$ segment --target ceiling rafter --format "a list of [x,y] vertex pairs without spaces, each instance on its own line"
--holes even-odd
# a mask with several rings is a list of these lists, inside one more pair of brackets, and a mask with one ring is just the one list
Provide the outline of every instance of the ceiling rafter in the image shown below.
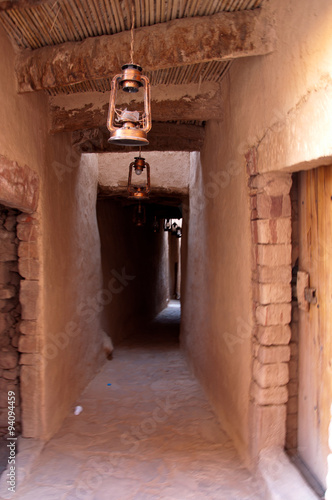
[[[270,21],[260,9],[251,11],[223,12],[210,16],[179,19],[135,30],[135,53],[139,55],[139,62],[147,72],[216,60],[219,61],[237,58],[267,54],[275,49],[275,33]],[[130,50],[130,35],[128,31],[115,34],[88,38],[80,42],[69,42],[55,46],[49,46],[31,51],[27,50],[19,54],[16,63],[16,70],[19,92],[26,92],[76,84],[86,81],[110,77],[119,71],[120,67],[128,61]]]
[[[48,45],[55,45],[69,41],[82,40],[90,36],[98,36],[117,33],[121,31],[129,30],[131,26],[131,1],[135,2],[134,16],[135,22],[135,28],[161,23],[180,18],[212,15],[218,12],[240,11],[260,8],[266,0],[166,0],[149,0],[148,4],[143,0],[89,0],[87,5],[86,0],[0,0],[0,20],[11,38],[18,47],[35,49]],[[87,8],[88,4],[92,8]]]
[[[211,119],[222,119],[223,99],[223,94],[218,83],[205,82],[199,86],[194,84],[188,85],[161,85],[153,87],[151,107],[153,120],[162,122],[171,121],[205,121]],[[50,98],[50,133],[88,129],[104,126],[107,121],[109,94],[98,92],[88,92],[83,94],[61,95]],[[130,107],[130,109],[140,109],[142,102],[123,92],[121,94],[123,99],[118,103],[123,107]]]

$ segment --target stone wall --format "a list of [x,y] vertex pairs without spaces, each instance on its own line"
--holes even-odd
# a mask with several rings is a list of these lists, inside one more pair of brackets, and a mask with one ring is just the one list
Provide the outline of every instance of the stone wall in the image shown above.
[[35,216],[21,213],[17,210],[0,205],[0,350],[0,385],[1,389],[0,408],[0,435],[6,434],[7,420],[7,392],[11,390],[16,392],[16,429],[19,433],[22,427],[24,435],[30,435],[32,422],[37,422],[37,396],[35,375],[40,369],[35,357],[40,352],[39,339],[37,332],[37,312],[39,289],[39,262],[37,246],[38,222]]
[[272,446],[284,446],[285,442],[288,390],[291,330],[289,324],[291,320],[291,302],[292,298],[291,287],[291,206],[290,191],[292,182],[291,174],[283,173],[255,174],[255,150],[248,155],[249,183],[251,207],[252,242],[252,275],[254,320],[253,357],[253,376],[251,390],[252,442],[252,456],[258,456],[261,449]]
[[17,218],[18,258],[18,268],[22,279],[20,286],[21,322],[19,328],[21,333],[18,344],[18,349],[20,353],[20,374],[22,409],[22,432],[25,437],[33,436],[39,424],[40,386],[41,373],[40,348],[40,338],[38,328],[40,289],[40,284],[39,280],[40,274],[39,235],[39,222],[37,214],[28,214],[22,213]]
[[21,308],[19,300],[19,292],[21,276],[18,271],[18,240],[16,235],[17,217],[20,212],[14,209],[9,209],[0,204],[0,386],[1,390],[0,401],[0,436],[6,435],[8,428],[8,402],[7,397],[8,391],[14,391],[16,396],[16,431],[20,432],[21,425],[19,367],[19,354],[18,350],[19,338],[20,333],[19,328],[21,317]]

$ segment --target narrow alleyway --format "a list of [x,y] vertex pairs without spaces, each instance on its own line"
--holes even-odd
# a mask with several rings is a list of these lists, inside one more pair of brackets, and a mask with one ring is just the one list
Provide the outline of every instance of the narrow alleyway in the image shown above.
[[189,372],[179,349],[178,340],[180,309],[177,301],[172,301],[167,309],[162,312],[144,335],[138,330],[136,338],[128,340],[115,350],[114,358],[103,366],[100,372],[91,382],[77,403],[84,409],[78,416],[71,414],[64,423],[60,431],[45,447],[27,483],[19,489],[17,497],[21,500],[110,500],[205,499],[226,500],[263,499],[260,485],[242,465],[231,442],[220,427],[199,385]]

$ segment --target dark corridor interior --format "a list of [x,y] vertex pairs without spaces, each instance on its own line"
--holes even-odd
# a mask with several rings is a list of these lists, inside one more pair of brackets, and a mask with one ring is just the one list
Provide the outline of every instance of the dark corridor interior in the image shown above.
[[[142,221],[138,221],[137,211],[139,206],[136,200],[129,202],[126,198],[108,197],[97,201],[97,216],[101,245],[102,277],[104,290],[110,290],[113,276],[121,276],[121,287],[112,294],[111,300],[106,303],[102,312],[102,329],[110,336],[115,347],[125,339],[137,335],[141,336],[143,331],[150,333],[154,330],[156,338],[167,337],[178,340],[180,320],[181,258],[182,223],[181,202],[177,200],[142,203],[141,208],[144,213]],[[158,316],[168,305],[168,309],[162,315]]]

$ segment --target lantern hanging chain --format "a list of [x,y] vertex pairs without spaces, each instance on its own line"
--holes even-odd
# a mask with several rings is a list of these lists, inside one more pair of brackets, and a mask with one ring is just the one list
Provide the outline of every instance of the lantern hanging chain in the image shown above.
[[132,64],[135,62],[133,61],[134,55],[134,25],[135,21],[134,10],[134,0],[132,0],[131,5],[132,7],[131,12],[132,16],[131,31],[131,37],[130,56],[130,63]]

